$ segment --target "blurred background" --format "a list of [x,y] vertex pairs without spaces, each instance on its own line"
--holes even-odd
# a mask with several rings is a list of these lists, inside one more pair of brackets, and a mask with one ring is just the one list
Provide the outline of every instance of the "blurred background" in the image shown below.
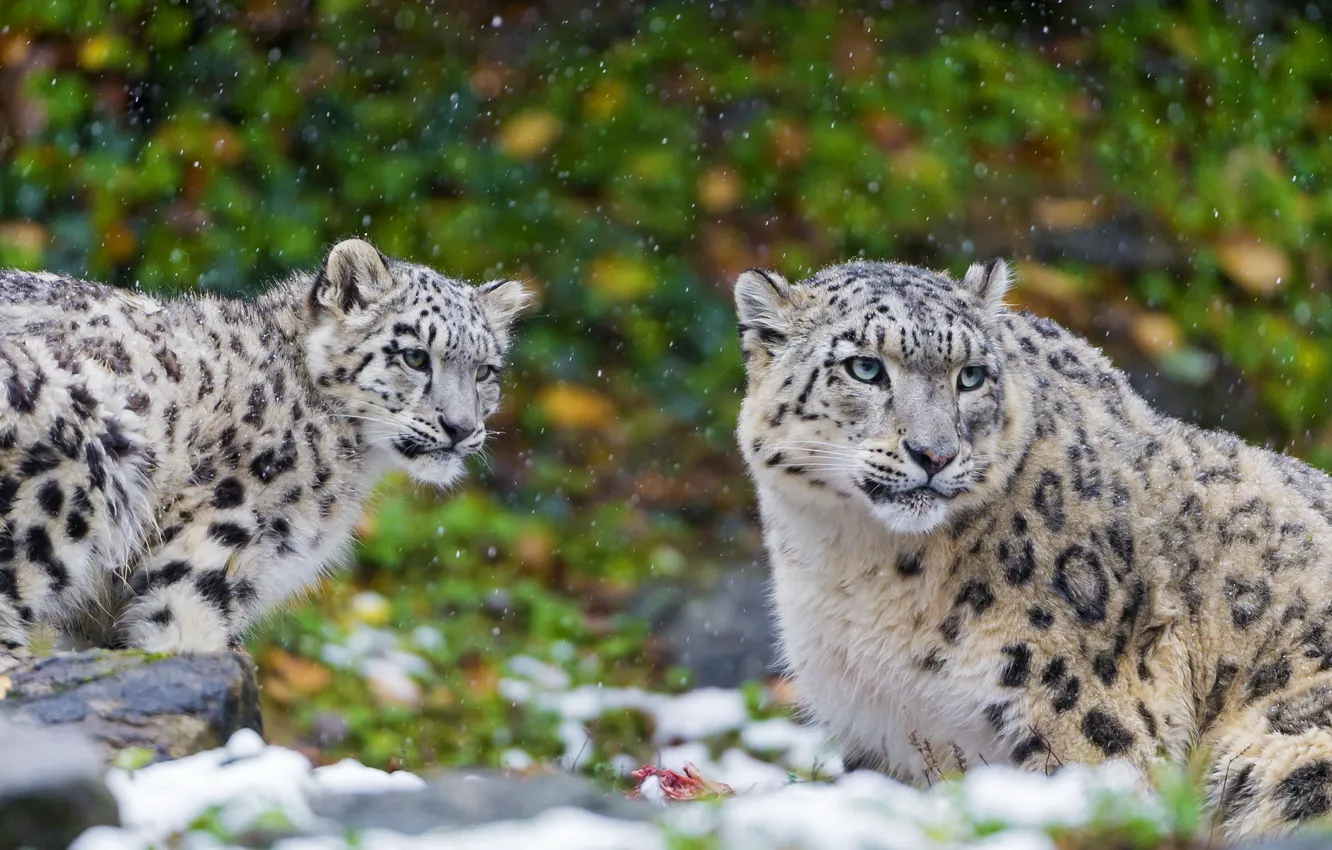
[[[971,260],[999,255],[1016,261],[1015,304],[1060,320],[1105,347],[1143,393],[1167,411],[1332,466],[1332,24],[1314,3],[826,3],[437,3],[402,0],[0,0],[0,264],[63,272],[159,293],[199,291],[242,297],[291,270],[316,266],[335,239],[364,234],[384,251],[470,279],[521,276],[541,292],[541,306],[521,327],[490,457],[448,498],[389,480],[364,523],[355,566],[267,624],[249,644],[260,666],[268,736],[326,761],[349,753],[374,766],[522,765],[563,753],[568,731],[512,687],[512,676],[679,691],[697,685],[741,686],[757,710],[779,713],[791,696],[773,675],[753,496],[731,438],[744,383],[728,291],[736,272],[756,264],[802,278],[823,264],[856,256],[907,261],[959,274]],[[651,718],[627,710],[595,720],[586,765],[618,752],[650,761]]]

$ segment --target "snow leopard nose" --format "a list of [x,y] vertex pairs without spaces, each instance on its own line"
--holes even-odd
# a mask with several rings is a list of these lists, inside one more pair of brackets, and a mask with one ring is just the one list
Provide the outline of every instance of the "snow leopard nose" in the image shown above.
[[467,439],[476,431],[476,426],[470,422],[464,423],[455,423],[448,421],[443,415],[439,415],[438,422],[441,430],[450,438],[451,444],[455,446]]
[[939,473],[957,454],[956,450],[950,451],[937,452],[931,449],[919,449],[913,446],[908,442],[904,442],[903,446],[908,455],[931,477]]

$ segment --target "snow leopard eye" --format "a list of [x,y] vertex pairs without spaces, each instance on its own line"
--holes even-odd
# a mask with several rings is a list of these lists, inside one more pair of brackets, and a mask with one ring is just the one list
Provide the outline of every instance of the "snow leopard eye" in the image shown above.
[[844,362],[850,375],[857,380],[866,383],[880,383],[884,376],[884,365],[880,359],[868,357],[853,357]]
[[406,349],[401,352],[401,356],[404,363],[410,368],[419,371],[425,371],[429,369],[429,355],[425,350],[417,348],[412,349]]
[[965,367],[959,372],[958,379],[958,386],[961,391],[968,391],[977,389],[982,385],[986,377],[986,370],[984,366],[978,365],[970,365]]
[[487,380],[497,374],[498,370],[493,366],[486,364],[481,364],[476,367],[475,372],[475,377],[476,381],[481,382]]

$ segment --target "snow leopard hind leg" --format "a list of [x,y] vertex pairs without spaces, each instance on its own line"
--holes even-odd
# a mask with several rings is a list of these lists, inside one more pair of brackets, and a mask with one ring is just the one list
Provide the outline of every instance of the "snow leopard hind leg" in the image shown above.
[[11,668],[29,656],[33,627],[45,624],[59,631],[76,619],[111,619],[113,613],[105,610],[108,588],[116,585],[146,511],[146,482],[152,463],[152,451],[112,420],[104,417],[78,375],[58,365],[39,339],[0,337],[0,668]]

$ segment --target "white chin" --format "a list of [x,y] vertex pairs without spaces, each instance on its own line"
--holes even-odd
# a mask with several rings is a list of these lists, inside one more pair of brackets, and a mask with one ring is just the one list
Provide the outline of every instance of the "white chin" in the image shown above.
[[407,462],[404,467],[410,478],[416,482],[441,488],[447,488],[461,478],[465,471],[463,461],[453,455],[435,458],[427,457],[418,458]]
[[928,534],[943,524],[947,517],[949,504],[944,498],[913,499],[910,503],[895,502],[874,504],[871,509],[872,515],[892,532],[902,534]]

